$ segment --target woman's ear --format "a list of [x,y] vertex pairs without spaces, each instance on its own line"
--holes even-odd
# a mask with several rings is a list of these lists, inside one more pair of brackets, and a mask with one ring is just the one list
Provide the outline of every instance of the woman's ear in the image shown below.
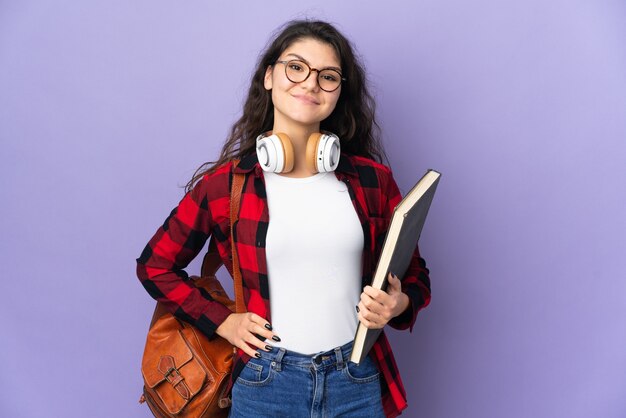
[[272,76],[273,68],[271,65],[267,67],[266,72],[264,78],[264,86],[266,90],[271,90],[272,88]]

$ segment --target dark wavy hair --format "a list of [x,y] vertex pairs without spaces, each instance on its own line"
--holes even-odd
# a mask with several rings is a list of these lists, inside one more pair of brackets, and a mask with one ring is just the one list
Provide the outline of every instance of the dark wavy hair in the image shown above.
[[320,123],[320,129],[335,133],[340,139],[341,150],[348,154],[364,156],[382,163],[387,157],[381,144],[379,127],[375,120],[375,103],[368,90],[364,68],[359,58],[355,55],[352,45],[337,29],[327,22],[306,20],[295,20],[287,23],[279,30],[260,57],[252,79],[241,117],[233,125],[217,161],[205,163],[198,168],[186,186],[188,192],[202,176],[233,159],[240,158],[255,151],[256,139],[259,134],[271,130],[274,122],[274,110],[270,92],[264,88],[264,76],[268,67],[273,66],[282,53],[294,42],[304,39],[314,39],[332,46],[339,57],[343,76],[347,79],[342,82],[340,96],[332,113]]

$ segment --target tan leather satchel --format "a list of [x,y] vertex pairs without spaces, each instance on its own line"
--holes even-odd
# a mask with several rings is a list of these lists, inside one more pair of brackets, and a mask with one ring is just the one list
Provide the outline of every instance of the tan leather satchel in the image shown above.
[[[144,381],[144,392],[140,399],[140,403],[146,402],[154,416],[160,418],[190,418],[227,417],[230,405],[230,400],[227,393],[232,368],[233,356],[236,350],[228,341],[216,334],[211,340],[193,326],[176,318],[163,307],[161,303],[157,303],[148,334],[142,361],[142,373]],[[233,267],[235,294],[235,302],[229,299],[221,284],[214,275],[222,263],[213,237],[202,264],[201,277],[192,277],[195,286],[205,289],[216,300],[238,313],[245,312],[243,297],[242,280],[237,254],[233,250]],[[231,192],[230,214],[231,226],[237,221],[244,175],[237,174],[233,176]],[[233,232],[231,227],[231,241],[234,248]]]

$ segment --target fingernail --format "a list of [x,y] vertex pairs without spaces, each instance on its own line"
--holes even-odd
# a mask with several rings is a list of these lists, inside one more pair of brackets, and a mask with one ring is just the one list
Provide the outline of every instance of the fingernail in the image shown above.
[[273,346],[267,345],[265,346],[266,350],[271,351],[272,347]]
[[265,328],[269,330],[272,330],[273,329],[271,325],[268,323],[264,325]]
[[281,340],[278,336],[274,335],[273,337],[272,335],[272,339],[275,341],[280,342]]
[[255,356],[256,358],[260,358],[261,356],[261,354],[257,352],[255,352]]
[[354,307],[356,308],[356,312],[359,313],[360,311],[359,307],[358,306]]

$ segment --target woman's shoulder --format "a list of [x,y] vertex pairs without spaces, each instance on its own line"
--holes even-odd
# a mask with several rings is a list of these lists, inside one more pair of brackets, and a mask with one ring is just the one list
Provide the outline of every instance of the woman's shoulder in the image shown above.
[[215,165],[206,170],[205,174],[200,178],[199,182],[208,182],[221,181],[228,180],[231,173],[232,173],[235,160],[231,159],[216,165]]
[[232,160],[225,163],[212,167],[202,175],[189,192],[187,196],[193,201],[198,209],[208,211],[211,215],[213,222],[218,224],[227,223],[229,218],[230,204],[230,175],[233,164]]
[[357,169],[364,167],[368,167],[374,170],[383,172],[387,174],[392,172],[391,171],[390,167],[374,160],[374,159],[368,157],[356,155],[346,154],[345,155],[352,163]]
[[232,170],[233,161],[231,160],[217,166],[211,167],[194,185],[191,191],[192,195],[195,195],[196,199],[203,199],[205,198],[212,201],[229,196],[230,192],[229,186],[230,178],[230,174]]
[[393,181],[393,176],[391,168],[369,157],[354,155],[346,155],[357,173],[363,186],[376,187],[385,187],[391,181]]

